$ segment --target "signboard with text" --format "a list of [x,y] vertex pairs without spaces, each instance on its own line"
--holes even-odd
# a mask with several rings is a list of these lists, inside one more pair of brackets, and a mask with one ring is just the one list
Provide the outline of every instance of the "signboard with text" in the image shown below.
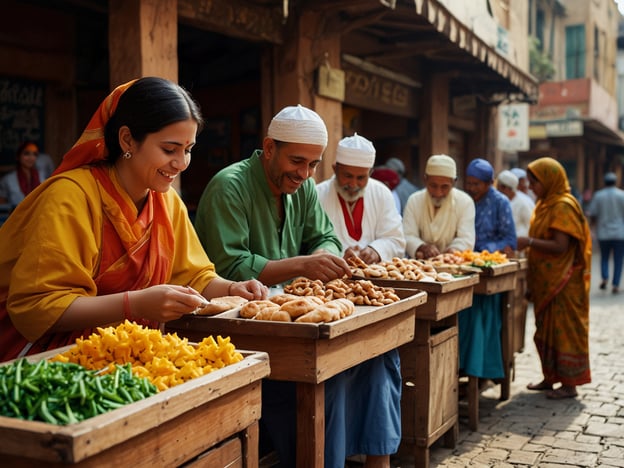
[[498,107],[498,121],[499,125],[498,148],[503,151],[513,152],[514,151],[526,151],[530,149],[529,134],[529,105],[524,103],[518,104],[503,104]]
[[26,140],[34,141],[43,149],[44,121],[44,96],[45,86],[41,83],[24,80],[0,77],[0,166],[15,165],[17,147]]

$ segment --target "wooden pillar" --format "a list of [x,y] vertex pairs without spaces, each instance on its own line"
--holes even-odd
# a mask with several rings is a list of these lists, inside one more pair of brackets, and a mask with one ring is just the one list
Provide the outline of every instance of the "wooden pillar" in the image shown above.
[[144,76],[159,76],[177,82],[178,78],[177,33],[177,0],[109,0],[109,47],[110,83],[111,89],[124,82]]
[[[130,80],[146,76],[157,76],[178,82],[177,29],[177,0],[109,0],[109,62],[110,72],[109,76],[111,89]],[[173,187],[180,193],[180,177],[173,182]]]
[[[333,28],[327,24],[327,19],[318,12],[305,11],[298,17],[290,17],[292,22],[286,33],[283,45],[274,47],[270,56],[263,65],[263,73],[269,73],[263,81],[263,91],[273,97],[269,103],[263,102],[263,121],[265,130],[273,115],[286,106],[300,104],[315,110],[325,121],[328,131],[328,146],[324,154],[322,164],[318,167],[315,177],[318,182],[331,176],[337,143],[342,137],[342,102],[316,95],[315,73],[319,66],[327,62],[331,67],[340,68],[340,32],[338,28]],[[264,104],[270,104],[269,108]]]
[[446,74],[432,73],[428,77],[423,83],[421,113],[419,135],[419,145],[420,149],[419,166],[419,174],[424,174],[427,159],[434,154],[448,154],[449,148],[449,79]]

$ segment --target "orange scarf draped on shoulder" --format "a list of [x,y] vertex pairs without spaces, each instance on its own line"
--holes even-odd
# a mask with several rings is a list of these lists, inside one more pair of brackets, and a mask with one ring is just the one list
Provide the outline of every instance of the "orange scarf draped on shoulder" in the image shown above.
[[[100,267],[94,278],[99,295],[141,289],[154,285],[166,283],[171,276],[174,251],[174,239],[173,230],[163,194],[150,191],[144,207],[139,213],[128,195],[117,182],[113,168],[102,163],[108,157],[104,139],[104,128],[116,110],[120,96],[137,80],[133,80],[116,88],[100,105],[77,142],[65,155],[63,160],[46,185],[53,183],[55,175],[83,166],[91,166],[91,171],[98,184],[104,216],[102,238]],[[30,354],[74,343],[76,338],[90,335],[91,329],[45,335],[29,348],[27,340],[14,329],[4,331],[2,339],[14,350],[23,350]],[[25,206],[34,203],[44,190],[22,202]],[[142,323],[156,328],[157,323]],[[6,310],[0,310],[0,315],[6,314]]]

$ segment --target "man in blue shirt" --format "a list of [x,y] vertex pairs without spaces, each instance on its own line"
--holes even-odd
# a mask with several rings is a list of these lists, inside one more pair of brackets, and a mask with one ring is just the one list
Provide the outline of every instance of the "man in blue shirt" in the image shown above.
[[[468,375],[482,378],[495,379],[504,378],[504,367],[502,357],[501,332],[502,325],[501,308],[502,293],[490,295],[474,294],[472,306],[460,312],[458,317],[459,327],[460,370]],[[486,250],[490,252],[501,251],[511,256],[516,248],[517,242],[514,222],[510,203],[507,197],[493,187],[494,172],[490,162],[479,158],[471,161],[467,168],[465,190],[475,201],[475,252]]]

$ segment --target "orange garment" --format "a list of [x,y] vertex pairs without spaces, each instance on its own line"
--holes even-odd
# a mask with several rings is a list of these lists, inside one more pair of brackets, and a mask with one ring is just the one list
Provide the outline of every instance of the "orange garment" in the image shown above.
[[30,354],[73,343],[77,337],[91,334],[91,329],[48,334],[49,329],[76,297],[111,294],[176,281],[202,290],[216,274],[193,229],[182,201],[172,188],[166,193],[149,192],[144,206],[140,212],[118,182],[114,168],[98,163],[106,157],[103,133],[106,123],[113,114],[121,94],[130,86],[131,82],[116,88],[100,106],[78,141],[66,155],[54,175],[42,184],[16,208],[0,232],[0,263],[0,276],[0,360],[12,359],[20,353]]
[[541,158],[527,165],[530,171],[544,187],[545,194],[538,199],[531,221],[529,236],[538,239],[552,239],[554,230],[562,232],[572,237],[568,250],[559,255],[529,248],[528,287],[534,306],[536,324],[535,341],[541,361],[545,381],[552,383],[560,382],[565,385],[580,385],[591,381],[589,357],[589,298],[591,255],[591,237],[588,223],[578,202],[572,195],[565,171],[557,161],[551,158]]

